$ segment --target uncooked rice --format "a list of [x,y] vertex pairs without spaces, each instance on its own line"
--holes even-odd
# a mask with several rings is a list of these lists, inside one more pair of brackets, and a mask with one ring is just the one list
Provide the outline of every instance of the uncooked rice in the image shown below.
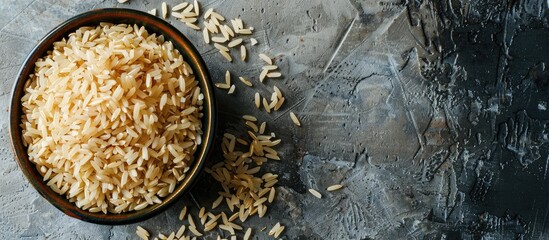
[[248,228],[245,233],[243,237],[243,240],[249,240],[251,236],[252,230],[251,228]]
[[339,184],[335,184],[337,185],[333,185],[326,188],[328,189],[325,190],[330,191],[335,191],[340,189],[343,188],[343,185]]
[[271,72],[267,74],[267,77],[272,78],[277,78],[282,76],[280,72]]
[[241,60],[244,61],[246,60],[247,55],[247,51],[245,45],[241,45],[240,50],[241,56]]
[[197,148],[201,143],[202,125],[201,121],[203,100],[198,100],[201,92],[192,70],[172,43],[155,34],[149,34],[145,28],[134,25],[102,23],[94,27],[81,27],[61,41],[54,43],[53,50],[35,62],[35,72],[30,75],[25,87],[25,94],[21,100],[24,113],[21,124],[24,142],[30,161],[35,164],[48,186],[82,209],[92,212],[115,213],[130,211],[162,202],[161,198],[172,192],[179,181],[183,180]]
[[232,58],[228,52],[229,51],[225,51],[221,50],[219,51],[220,53],[227,61],[232,62]]
[[290,117],[293,123],[298,126],[301,126],[301,123],[295,114],[296,113],[290,112]]
[[194,0],[194,5],[193,3],[195,12],[198,16],[200,13],[200,9],[199,4],[197,0]]
[[216,43],[225,43],[227,40],[227,38],[223,37],[219,37],[215,36],[217,37],[212,37],[212,39],[211,40]]
[[268,233],[269,236],[274,236],[276,232],[278,232],[281,227],[280,223],[278,221]]
[[260,101],[261,96],[260,95],[257,91],[254,96],[254,101],[257,109],[258,108],[259,110],[261,102]]
[[239,77],[239,78],[241,81],[242,82],[246,85],[250,87],[254,86],[253,85],[250,81],[243,77]]
[[181,226],[175,235],[175,237],[180,238],[182,237],[186,229],[186,226],[185,225],[181,225]]
[[272,62],[272,59],[266,55],[262,53],[258,55],[260,56],[259,57],[268,64],[270,65],[274,64]]
[[225,82],[227,85],[231,85],[231,76],[230,71],[226,70],[225,77]]
[[136,233],[140,238],[144,240],[148,240],[150,235],[149,232],[140,226],[137,226]]
[[166,2],[162,2],[161,8],[162,10],[162,16],[165,20],[167,17],[168,11]]
[[308,191],[314,196],[320,199],[322,198],[322,197],[321,193],[314,189],[309,189]]
[[172,11],[175,11],[173,12],[178,11],[184,9],[186,6],[187,8],[188,3],[187,2],[183,2],[177,5],[172,8]]
[[180,213],[179,218],[179,220],[182,220],[186,218],[187,208],[187,206],[184,206]]
[[257,118],[251,115],[243,115],[242,118],[248,121],[256,122],[257,120]]
[[[221,143],[222,156],[225,160],[205,169],[215,180],[219,182],[223,190],[218,193],[218,197],[213,201],[210,210],[202,206],[193,220],[194,209],[187,212],[187,206],[182,209],[180,219],[189,223],[181,225],[177,233],[173,232],[167,237],[161,234],[161,239],[171,238],[178,239],[194,239],[206,232],[217,230],[225,231],[230,235],[230,239],[237,239],[236,231],[244,231],[243,227],[235,223],[237,219],[243,223],[250,217],[256,214],[261,218],[267,214],[269,204],[275,200],[276,193],[275,186],[278,182],[278,175],[270,173],[258,175],[263,164],[270,160],[280,160],[277,151],[272,149],[282,141],[272,132],[266,132],[267,122],[258,122],[256,117],[249,115],[244,115],[245,124],[249,130],[239,133],[224,133]],[[240,47],[240,59],[246,62],[247,50],[245,44],[249,40],[252,47],[258,43],[256,39],[244,36],[252,33],[253,27],[244,28],[244,24],[240,18],[231,19],[229,23],[225,21],[225,17],[210,8],[202,15],[203,21],[199,20],[199,3],[195,0],[193,4],[187,3],[178,4],[172,10],[171,16],[177,18],[191,28],[198,30],[202,29],[205,44],[212,43],[224,58],[231,62],[230,48]],[[285,100],[280,90],[275,85],[269,101],[256,92],[254,98],[255,105],[259,109],[262,103],[267,112],[276,111],[281,107]],[[264,54],[259,55],[266,64],[262,69],[259,79],[260,83],[269,78],[283,77],[272,59]],[[236,86],[231,81],[229,72],[227,71],[224,83],[214,83],[217,88],[226,90],[230,94],[234,93]],[[278,223],[268,234],[278,239],[285,227]],[[167,106],[172,99],[166,96],[161,98],[161,107]],[[243,234],[243,239],[251,239],[252,229],[248,227]],[[240,81],[249,87],[253,86],[252,82],[244,77],[239,77]],[[229,210],[217,210],[218,214],[207,212],[219,208],[223,203]],[[196,225],[194,219],[199,219],[200,224]],[[218,235],[216,239],[228,239],[222,237]],[[184,233],[189,228],[188,234]],[[171,146],[168,151],[173,150]]]
[[254,38],[250,38],[251,45],[253,46],[257,44],[259,42]]
[[228,47],[231,48],[237,46],[242,43],[243,39],[242,41],[242,38],[239,38],[235,39],[228,43]]

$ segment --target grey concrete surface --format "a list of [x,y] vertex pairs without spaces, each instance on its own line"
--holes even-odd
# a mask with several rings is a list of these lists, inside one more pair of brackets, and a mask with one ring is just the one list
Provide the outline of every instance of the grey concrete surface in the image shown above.
[[[251,101],[254,92],[240,87],[233,96],[217,90],[221,112],[220,133],[227,129],[242,129],[239,115],[254,113],[282,138],[281,162],[270,163],[264,168],[280,174],[279,193],[266,218],[249,220],[244,225],[260,229],[279,221],[287,227],[283,239],[549,239],[549,181],[546,176],[549,163],[549,110],[549,2],[545,0],[455,0],[433,1],[367,0],[225,1],[200,1],[204,9],[210,7],[230,18],[239,16],[256,30],[254,34],[261,44],[250,50],[250,61],[229,64],[202,41],[202,36],[174,19],[169,21],[188,36],[203,55],[214,78],[221,80],[226,69],[257,79],[261,64],[256,54],[266,52],[275,57],[285,77],[256,87],[262,93],[275,84],[286,94],[287,102],[281,111],[269,114],[256,112]],[[42,199],[24,178],[13,159],[7,133],[7,113],[0,116],[0,203],[0,232],[4,239],[135,239],[135,224],[124,226],[100,226],[69,218]],[[161,1],[132,0],[124,5],[112,0],[76,1],[72,0],[0,0],[0,109],[7,111],[11,87],[21,63],[37,41],[59,23],[81,12],[102,7],[124,7],[142,10],[159,9]],[[164,213],[140,224],[155,234],[173,232],[179,225],[177,215],[183,205],[196,206],[212,204],[214,180],[205,175],[188,196]],[[302,117],[303,128],[295,128],[288,117],[289,109]],[[323,190],[335,182],[346,186],[341,192],[330,193]],[[306,192],[308,188],[320,189],[324,197],[318,200]],[[257,231],[253,239],[267,239],[266,232]],[[170,6],[179,2],[169,0]]]

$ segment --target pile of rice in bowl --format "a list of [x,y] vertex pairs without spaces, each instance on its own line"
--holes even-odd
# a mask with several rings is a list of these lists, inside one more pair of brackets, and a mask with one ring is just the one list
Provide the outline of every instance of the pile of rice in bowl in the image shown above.
[[162,202],[162,198],[173,192],[179,181],[185,178],[197,147],[201,144],[203,95],[191,68],[170,41],[165,41],[163,35],[149,34],[145,28],[134,25],[102,23],[98,26],[80,28],[64,39],[54,43],[53,50],[35,63],[35,70],[26,83],[25,94],[21,99],[23,108],[22,125],[23,140],[28,150],[29,160],[35,164],[43,179],[54,191],[64,196],[79,207],[91,212],[118,213],[143,209],[147,206]]

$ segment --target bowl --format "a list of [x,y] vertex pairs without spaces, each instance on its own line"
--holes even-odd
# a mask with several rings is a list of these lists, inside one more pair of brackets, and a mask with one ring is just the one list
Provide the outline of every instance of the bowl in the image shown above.
[[[20,69],[12,91],[10,108],[9,127],[12,151],[14,151],[15,159],[25,176],[34,188],[49,202],[64,213],[72,217],[88,222],[111,225],[127,224],[145,220],[165,210],[188,191],[201,173],[205,162],[209,157],[212,149],[216,120],[216,107],[211,80],[207,67],[197,50],[183,34],[167,22],[157,17],[144,12],[128,9],[110,8],[89,11],[76,16],[64,22],[55,28],[42,38],[26,59]],[[143,210],[131,211],[117,214],[113,213],[94,213],[78,208],[75,204],[68,201],[66,197],[53,191],[42,179],[34,164],[28,159],[27,150],[23,144],[21,123],[22,109],[21,98],[24,94],[24,86],[29,76],[34,70],[34,65],[37,59],[46,55],[46,51],[53,49],[53,43],[60,40],[80,27],[97,25],[101,22],[136,24],[143,26],[151,33],[162,34],[166,40],[171,40],[175,48],[179,50],[187,62],[192,67],[204,95],[203,126],[202,144],[196,149],[194,161],[191,165],[186,178],[182,180],[171,194],[163,198],[162,203],[149,206]]]

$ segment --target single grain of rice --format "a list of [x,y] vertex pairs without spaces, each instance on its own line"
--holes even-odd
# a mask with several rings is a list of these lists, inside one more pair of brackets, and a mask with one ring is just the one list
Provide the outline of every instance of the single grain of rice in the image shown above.
[[259,42],[254,38],[250,38],[251,44],[253,46],[254,46]]
[[232,62],[232,58],[230,54],[229,55],[228,51],[219,50],[221,51],[219,51],[220,53],[227,61]]
[[244,61],[246,60],[247,54],[246,48],[245,45],[241,45],[240,50],[241,56],[241,60]]
[[260,56],[259,57],[268,64],[270,65],[274,64],[272,62],[272,59],[266,55],[262,53],[258,55]]
[[252,229],[250,228],[248,228],[245,233],[243,237],[244,240],[249,240],[251,236],[252,232]]
[[290,112],[290,117],[293,123],[298,126],[301,126],[300,120],[298,118],[295,114],[296,113]]
[[166,19],[168,15],[167,6],[166,2],[162,2],[161,9],[162,7],[162,16],[165,20]]
[[182,2],[184,3],[181,3],[177,5],[172,8],[172,12],[178,11],[184,9],[186,6],[187,8],[188,3],[186,2]]
[[308,191],[314,196],[320,199],[322,198],[322,197],[321,193],[314,189],[309,189]]
[[330,191],[335,191],[340,189],[343,188],[343,185],[339,184],[335,184],[337,185],[333,185],[326,188],[328,189],[325,190]]
[[259,110],[261,102],[260,101],[261,96],[260,95],[257,91],[255,94],[254,100],[255,99],[255,101],[254,101],[256,106],[256,108],[258,108]]

